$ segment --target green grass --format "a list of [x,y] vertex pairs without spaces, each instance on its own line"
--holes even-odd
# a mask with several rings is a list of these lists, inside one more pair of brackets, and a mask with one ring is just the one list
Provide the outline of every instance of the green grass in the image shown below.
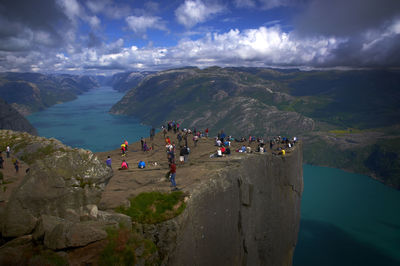
[[154,192],[150,192],[142,193],[135,197],[130,199],[130,208],[121,207],[123,206],[117,208],[116,211],[127,215],[131,217],[133,221],[141,223],[154,224],[162,222],[177,216],[182,213],[186,206],[184,199],[185,196],[183,192],[179,191],[175,192],[169,193]]
[[129,230],[125,228],[118,229],[111,229],[107,230],[108,235],[107,242],[108,242],[106,246],[103,250],[100,255],[99,265],[136,265],[140,259],[145,261],[145,265],[157,265],[159,264],[156,245],[152,241],[145,239]]

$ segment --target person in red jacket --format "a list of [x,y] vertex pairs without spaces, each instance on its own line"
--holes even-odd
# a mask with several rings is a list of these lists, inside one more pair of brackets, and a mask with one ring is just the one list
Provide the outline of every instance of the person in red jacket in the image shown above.
[[170,180],[172,188],[173,191],[178,190],[179,190],[176,185],[175,179],[176,173],[176,166],[174,161],[173,161],[169,164],[170,170]]
[[128,169],[128,165],[126,161],[124,159],[121,164],[121,166],[120,170],[124,170]]

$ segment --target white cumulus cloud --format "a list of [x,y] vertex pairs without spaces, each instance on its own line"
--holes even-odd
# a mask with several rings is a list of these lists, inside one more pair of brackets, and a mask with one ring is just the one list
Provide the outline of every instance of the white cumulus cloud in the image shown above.
[[154,16],[130,16],[126,18],[126,21],[130,29],[136,33],[143,33],[147,31],[147,29],[152,29],[150,28],[161,30],[167,30],[166,27],[165,23],[160,17]]
[[204,22],[210,18],[214,15],[222,12],[223,8],[222,6],[215,4],[209,4],[205,5],[201,0],[187,0],[175,10],[175,15],[178,22],[188,28],[195,26],[196,24]]

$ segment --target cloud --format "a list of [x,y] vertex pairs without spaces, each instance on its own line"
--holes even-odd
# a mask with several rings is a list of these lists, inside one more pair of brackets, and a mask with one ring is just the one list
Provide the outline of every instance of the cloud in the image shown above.
[[63,36],[62,32],[68,28],[70,24],[69,19],[59,6],[53,1],[49,0],[27,1],[16,0],[14,1],[3,1],[0,5],[0,49],[8,51],[12,50],[17,51],[36,49],[43,46],[53,47],[63,42]]
[[87,7],[92,13],[97,14],[103,14],[112,19],[121,19],[129,15],[132,11],[129,5],[119,3],[117,4],[109,0],[90,0],[85,2],[85,3]]
[[65,13],[72,22],[76,22],[77,18],[79,18],[82,12],[79,3],[75,0],[57,0],[56,2],[62,7]]
[[190,28],[200,23],[204,22],[214,15],[222,12],[223,8],[222,6],[215,4],[209,4],[205,5],[201,0],[184,0],[186,1],[175,10],[175,15],[178,22],[188,28]]
[[147,31],[147,29],[167,30],[165,23],[160,17],[154,16],[130,16],[126,18],[126,21],[130,29],[136,33],[143,33]]
[[236,7],[241,8],[252,8],[256,7],[256,2],[253,0],[235,0],[234,3]]
[[[142,47],[132,44],[132,40],[117,36],[111,43],[102,30],[102,19],[106,16],[113,17],[107,12],[118,11],[114,18],[122,19],[121,29],[124,25],[138,35],[145,35],[151,28],[168,32],[166,17],[151,15],[163,9],[151,2],[140,9],[127,8],[130,16],[120,17],[127,12],[121,9],[122,5],[118,5],[108,0],[90,1],[66,0],[43,0],[29,1],[15,0],[0,2],[0,71],[24,71],[94,73],[98,71],[111,72],[125,70],[157,70],[192,65],[202,67],[214,65],[227,66],[286,66],[333,67],[337,66],[356,67],[400,67],[400,5],[398,0],[386,0],[384,5],[375,0],[339,0],[335,1],[321,0],[310,0],[296,1],[300,5],[292,27],[281,27],[279,20],[266,23],[257,27],[240,30],[235,28],[219,31],[207,24],[203,27],[199,24],[211,19],[223,11],[221,6],[198,0],[186,0],[175,11],[176,20],[187,28],[183,32],[176,32],[174,37],[178,40],[176,44],[168,47],[158,46],[156,42],[149,38],[149,45]],[[247,1],[243,0],[234,2],[238,5],[250,7],[254,2],[256,8],[274,8],[286,5],[293,5],[294,1],[268,1],[269,5],[263,5],[264,1],[258,0]]]
[[234,3],[235,7],[240,8],[249,8],[253,9],[254,8],[258,8],[263,10],[267,10],[276,8],[281,7],[296,6],[306,1],[307,0],[235,0]]
[[396,0],[386,0],[383,2],[379,0],[337,0],[333,1],[329,0],[313,0],[305,6],[304,12],[301,12],[295,17],[294,22],[296,32],[303,35],[347,36],[351,36],[367,30],[379,27],[396,17],[400,17],[400,1]]
[[281,31],[279,27],[261,28],[246,30],[242,32],[236,29],[222,34],[208,34],[205,38],[194,41],[189,40],[181,41],[177,47],[170,51],[174,56],[182,58],[186,57],[188,62],[194,62],[199,65],[215,64],[220,65],[251,65],[255,66],[276,65],[289,65],[296,66],[316,63],[320,64],[329,60],[331,53],[338,45],[343,40],[317,38],[301,40],[294,39],[291,35]]

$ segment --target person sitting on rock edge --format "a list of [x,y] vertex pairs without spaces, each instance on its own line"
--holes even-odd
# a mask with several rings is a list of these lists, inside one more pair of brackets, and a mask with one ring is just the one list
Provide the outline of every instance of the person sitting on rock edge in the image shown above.
[[128,164],[124,159],[121,164],[121,168],[118,169],[121,170],[127,170],[129,166],[128,165]]
[[145,168],[145,162],[141,160],[140,160],[138,164],[138,168],[141,169]]

